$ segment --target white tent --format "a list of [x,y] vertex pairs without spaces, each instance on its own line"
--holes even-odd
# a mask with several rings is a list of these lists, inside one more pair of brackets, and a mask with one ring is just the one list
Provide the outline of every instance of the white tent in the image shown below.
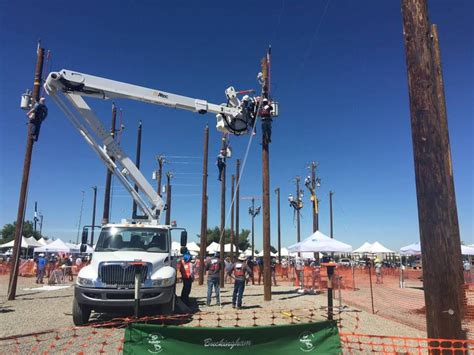
[[377,254],[384,253],[394,253],[393,251],[387,248],[377,241],[371,245],[369,253]]
[[[91,254],[93,253],[95,248],[91,247],[90,245],[86,244],[86,251],[83,253]],[[74,246],[73,250],[76,249],[80,251],[81,244],[80,243],[78,244],[73,244]],[[70,252],[74,252],[76,251],[72,251]],[[65,243],[68,244],[70,243]]]
[[181,246],[180,243],[173,241],[172,243],[171,250],[174,255],[179,255],[180,253]]
[[244,255],[247,256],[251,256],[252,254],[252,250],[253,249],[249,248],[248,249],[244,251]]
[[35,254],[36,253],[41,252],[59,253],[57,252],[66,253],[75,252],[79,252],[79,250],[74,247],[72,247],[72,248],[65,243],[60,239],[58,239],[53,242],[47,245],[38,247],[34,249]]
[[[288,257],[290,255],[288,249],[284,247],[282,249],[281,247],[280,253],[281,251],[281,256],[284,257]],[[278,253],[277,254],[278,256]]]
[[332,239],[319,231],[317,231],[302,241],[298,243],[292,245],[287,248],[291,252],[352,252],[352,246],[336,240],[337,239]]
[[189,251],[192,252],[200,252],[200,248],[198,244],[197,246],[197,243],[193,242],[188,242],[186,246]]
[[[417,242],[404,247],[400,248],[401,253],[407,255],[416,255],[421,254],[421,243]],[[474,247],[470,246],[461,245],[461,254],[464,255],[474,255]]]
[[42,244],[40,245],[44,245],[51,244],[49,243],[53,241],[49,240],[45,240],[42,236],[38,241],[38,243]]
[[[262,257],[264,256],[264,252],[263,250],[261,251],[257,254],[257,256]],[[276,257],[277,255],[277,254],[270,251],[271,258],[272,257]]]
[[353,251],[353,253],[370,253],[370,249],[372,245],[373,244],[367,243],[369,242],[364,242],[364,244],[358,248]]
[[220,251],[220,244],[215,242],[212,242],[208,247],[207,245],[206,252],[210,254],[215,254],[215,253]]
[[[224,252],[229,253],[231,252],[231,243],[229,243],[224,245]],[[235,253],[239,253],[242,251],[240,250],[234,245],[234,251]]]
[[31,236],[27,238],[26,239],[28,243],[29,247],[33,247],[45,245],[43,244],[38,240],[37,240],[32,236]]
[[[22,235],[21,244],[21,248],[27,248],[38,247],[43,246],[35,240],[29,240],[23,236]],[[13,248],[14,244],[14,240],[11,241],[4,244],[0,245],[0,248]]]

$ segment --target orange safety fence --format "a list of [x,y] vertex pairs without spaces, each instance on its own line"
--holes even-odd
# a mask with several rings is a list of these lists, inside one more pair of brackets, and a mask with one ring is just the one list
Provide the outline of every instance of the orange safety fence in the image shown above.
[[[129,317],[111,319],[106,321],[96,322],[84,327],[69,327],[45,330],[40,332],[8,336],[0,338],[0,353],[10,354],[37,353],[115,353],[123,351],[124,335],[123,328],[132,322],[167,324],[186,327],[247,327],[270,326],[282,324],[296,324],[316,322],[325,319],[321,309],[308,308],[289,310],[251,310],[237,311],[223,310],[215,312],[200,312],[193,314],[180,314],[172,316],[148,316],[137,319]],[[474,349],[474,340],[431,339],[410,337],[362,334],[357,332],[359,319],[356,315],[349,321],[350,314],[345,313],[338,319],[342,349],[343,354],[357,354],[366,353],[391,354],[410,353],[425,354],[438,351],[455,354],[467,354]],[[351,321],[357,320],[355,324]]]

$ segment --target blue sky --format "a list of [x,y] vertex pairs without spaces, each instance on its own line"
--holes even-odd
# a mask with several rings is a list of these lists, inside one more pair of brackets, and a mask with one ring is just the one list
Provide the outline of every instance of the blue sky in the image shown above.
[[[268,44],[273,48],[273,93],[280,103],[280,117],[274,122],[270,158],[271,191],[280,186],[282,193],[282,243],[287,246],[296,240],[296,227],[286,197],[295,190],[294,177],[308,175],[307,165],[313,160],[319,162],[318,173],[322,180],[318,195],[320,199],[320,225],[322,232],[329,234],[329,189],[334,191],[334,237],[357,247],[365,241],[379,241],[394,250],[418,240],[419,236],[400,1],[278,1],[228,3],[224,1],[166,1],[76,2],[72,5],[63,1],[31,2],[0,2],[0,37],[4,52],[0,60],[0,104],[3,110],[0,125],[0,225],[16,220],[26,132],[24,112],[19,109],[20,96],[32,83],[37,38],[41,38],[45,47],[52,52],[50,70],[69,69],[219,103],[224,102],[224,89],[231,84],[239,89],[258,88],[255,78]],[[191,241],[200,229],[201,171],[203,132],[206,123],[210,125],[209,227],[219,225],[219,187],[215,162],[221,136],[214,128],[216,118],[136,102],[118,101],[126,128],[122,138],[122,146],[134,158],[137,121],[143,120],[142,172],[151,179],[157,153],[172,156],[166,168],[174,171],[172,219],[189,230]],[[32,220],[35,200],[44,216],[44,232],[47,236],[75,240],[81,204],[81,190],[86,191],[82,223],[91,224],[92,186],[99,186],[97,220],[102,216],[105,168],[55,105],[49,101],[50,113],[42,128],[40,140],[34,147],[26,216]],[[474,5],[471,1],[437,1],[429,1],[431,23],[438,24],[441,46],[461,237],[466,243],[474,243],[473,223],[473,30],[472,17]],[[241,196],[261,195],[261,150],[259,134],[253,142],[241,182]],[[130,216],[132,202],[116,180],[113,189],[112,220]],[[231,138],[234,156],[227,164],[235,172],[235,157],[243,158],[249,136]],[[312,227],[309,195],[306,191],[302,219],[302,239],[310,234]],[[111,102],[89,100],[108,128]],[[272,245],[276,245],[276,194],[271,194]],[[241,228],[250,228],[248,201],[241,201]],[[256,247],[260,248],[262,219],[256,219]]]

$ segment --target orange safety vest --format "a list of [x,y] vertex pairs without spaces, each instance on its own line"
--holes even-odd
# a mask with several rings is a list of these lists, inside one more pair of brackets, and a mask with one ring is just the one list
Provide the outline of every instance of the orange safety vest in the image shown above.
[[184,268],[185,273],[186,274],[181,276],[185,278],[190,278],[191,276],[191,263],[189,262],[187,263],[183,260],[181,260],[182,267]]
[[235,277],[241,277],[245,275],[245,271],[244,264],[242,263],[236,263],[234,267],[234,273]]

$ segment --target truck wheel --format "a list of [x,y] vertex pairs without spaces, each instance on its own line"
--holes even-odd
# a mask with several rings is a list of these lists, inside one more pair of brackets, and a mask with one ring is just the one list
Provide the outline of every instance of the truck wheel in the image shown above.
[[170,315],[174,314],[175,309],[176,297],[176,289],[174,289],[173,292],[172,299],[167,303],[162,305],[161,308],[161,314],[164,315]]
[[76,326],[80,326],[85,325],[88,323],[91,312],[90,308],[83,305],[79,304],[75,297],[73,303],[73,321]]

